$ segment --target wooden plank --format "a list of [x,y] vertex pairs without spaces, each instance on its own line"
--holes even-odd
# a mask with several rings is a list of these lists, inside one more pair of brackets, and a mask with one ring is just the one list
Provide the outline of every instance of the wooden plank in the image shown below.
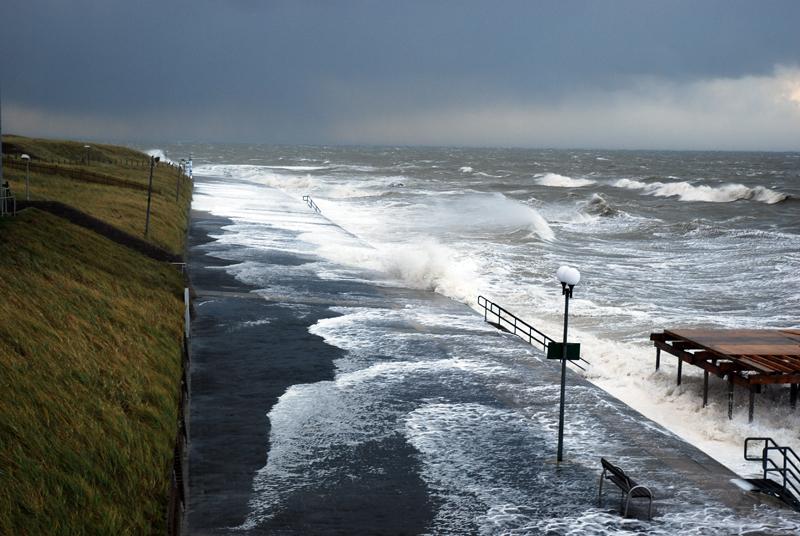
[[787,355],[800,357],[800,345],[792,344],[749,344],[725,343],[713,345],[715,350],[728,355],[741,355],[745,354],[756,355]]
[[774,371],[790,373],[800,372],[800,367],[795,363],[781,359],[777,356],[751,355],[742,357],[749,357],[775,369]]
[[756,364],[755,368],[764,372],[786,372],[790,373],[795,371],[791,367],[787,367],[778,361],[772,360],[765,356],[751,355],[744,355],[740,356],[736,356],[735,359],[743,362]]
[[[739,385],[749,386],[750,382],[745,378],[739,374],[740,369],[733,363],[724,363],[716,365],[709,361],[696,359],[690,353],[671,347],[669,344],[656,341],[653,343],[666,352],[676,356],[689,363],[697,366],[712,373],[721,378],[727,375],[731,377],[733,382]],[[721,365],[729,365],[729,367],[724,367]]]
[[756,384],[789,384],[800,383],[800,374],[775,374],[771,375],[754,375],[749,378],[749,383]]

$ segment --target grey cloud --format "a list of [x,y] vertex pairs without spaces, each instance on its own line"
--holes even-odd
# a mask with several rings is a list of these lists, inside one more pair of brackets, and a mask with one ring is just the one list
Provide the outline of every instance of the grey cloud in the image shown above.
[[[308,142],[373,141],[341,136],[341,124],[370,122],[390,111],[418,114],[450,109],[481,110],[500,102],[524,102],[528,106],[556,105],[568,94],[620,91],[646,76],[676,82],[770,74],[776,65],[800,65],[800,34],[793,25],[800,17],[800,3],[789,1],[744,2],[732,0],[651,2],[632,0],[605,2],[566,0],[558,2],[420,1],[235,1],[189,0],[123,2],[119,0],[7,0],[0,9],[0,56],[4,102],[18,113],[8,127],[34,133],[48,117],[87,117],[83,128],[97,138],[113,134],[153,139],[161,137],[217,141]],[[485,145],[498,142],[486,136]]]

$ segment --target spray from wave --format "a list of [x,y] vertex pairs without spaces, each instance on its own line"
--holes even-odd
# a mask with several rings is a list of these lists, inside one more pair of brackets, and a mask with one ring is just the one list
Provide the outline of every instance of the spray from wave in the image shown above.
[[445,196],[430,200],[430,205],[419,207],[421,211],[413,216],[417,219],[416,226],[429,226],[433,230],[449,229],[456,230],[483,230],[495,232],[510,232],[522,229],[528,230],[543,240],[550,241],[554,240],[555,236],[547,220],[534,208],[509,198],[499,192],[490,194],[461,194],[453,196]]
[[612,183],[614,187],[637,190],[641,190],[644,194],[661,197],[678,197],[681,201],[726,203],[741,200],[750,200],[770,204],[774,204],[784,201],[790,197],[786,194],[761,186],[750,187],[740,184],[729,183],[716,187],[705,185],[693,185],[684,181],[670,183],[656,182],[648,183],[636,180],[626,179],[620,179]]
[[382,248],[380,260],[384,272],[400,280],[412,288],[434,291],[460,301],[466,301],[471,298],[478,283],[477,268],[473,260],[434,240],[426,240],[417,244],[408,244]]
[[144,151],[149,156],[157,157],[163,162],[173,163],[173,161],[168,158],[166,154],[162,149],[155,148]]

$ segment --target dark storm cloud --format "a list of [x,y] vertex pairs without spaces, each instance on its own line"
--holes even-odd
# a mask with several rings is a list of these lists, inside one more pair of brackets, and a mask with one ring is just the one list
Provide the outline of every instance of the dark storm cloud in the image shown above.
[[[492,107],[562,105],[565,94],[602,101],[605,93],[628,89],[633,81],[649,78],[685,85],[697,80],[774,75],[776,65],[800,65],[800,2],[674,1],[667,2],[629,1],[490,2],[486,1],[227,1],[6,0],[0,10],[0,55],[4,101],[17,130],[62,130],[82,117],[82,124],[74,127],[80,135],[278,142],[393,141],[374,126],[384,117],[477,109]],[[346,135],[341,129],[366,124],[369,140]],[[447,142],[447,131],[434,141]],[[487,134],[486,144],[500,143]]]

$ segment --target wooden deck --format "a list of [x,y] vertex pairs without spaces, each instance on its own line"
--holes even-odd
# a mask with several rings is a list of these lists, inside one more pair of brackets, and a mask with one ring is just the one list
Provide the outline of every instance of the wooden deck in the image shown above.
[[680,329],[676,330],[666,330],[662,333],[652,333],[650,337],[656,347],[656,369],[660,368],[660,355],[663,350],[679,358],[677,384],[681,383],[682,365],[684,361],[704,369],[703,405],[707,405],[709,373],[729,381],[729,419],[733,415],[733,389],[735,384],[746,387],[749,392],[749,420],[753,420],[754,396],[766,384],[790,384],[790,402],[796,408],[800,378],[800,330],[795,329],[775,330],[756,330],[744,329],[736,330]]

